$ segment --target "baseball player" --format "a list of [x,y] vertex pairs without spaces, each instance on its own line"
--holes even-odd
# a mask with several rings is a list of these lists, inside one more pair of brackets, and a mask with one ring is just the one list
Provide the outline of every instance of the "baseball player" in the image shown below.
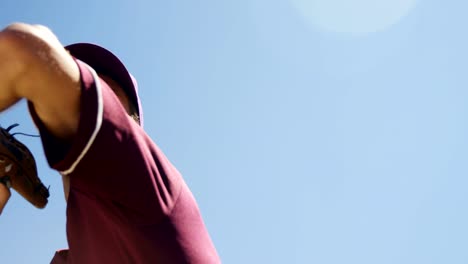
[[[108,50],[93,44],[79,43],[64,47],[50,30],[43,26],[15,23],[0,31],[0,112],[6,109],[25,97],[33,120],[39,130],[48,164],[62,175],[65,198],[67,202],[67,222],[66,226],[69,249],[56,252],[51,263],[101,264],[106,263],[191,263],[200,264],[221,263],[218,255],[203,221],[197,204],[181,175],[143,130],[143,114],[137,91],[137,83],[119,59]],[[47,202],[48,192],[38,180],[33,157],[7,130],[3,129],[0,135],[0,214],[14,189],[38,208],[43,208]]]

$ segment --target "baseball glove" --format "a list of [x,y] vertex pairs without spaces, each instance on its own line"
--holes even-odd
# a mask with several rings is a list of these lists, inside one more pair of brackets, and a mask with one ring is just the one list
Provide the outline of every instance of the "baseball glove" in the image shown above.
[[0,126],[0,182],[13,189],[37,208],[44,208],[48,202],[49,190],[44,186],[39,178],[34,157],[27,147],[15,138],[14,134],[10,134],[10,130],[19,124],[15,124],[5,129]]

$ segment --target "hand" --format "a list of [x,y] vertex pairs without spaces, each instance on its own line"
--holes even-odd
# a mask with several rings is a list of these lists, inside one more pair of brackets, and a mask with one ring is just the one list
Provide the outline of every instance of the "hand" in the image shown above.
[[6,205],[6,204],[11,196],[11,192],[10,192],[9,188],[7,188],[4,184],[0,183],[0,215],[1,215],[3,210]]
[[[24,144],[16,139],[13,134],[10,134],[10,130],[18,124],[14,124],[5,129],[0,126],[0,177],[3,182],[9,182],[6,187],[4,183],[2,183],[4,188],[8,189],[10,186],[14,190],[29,202],[38,208],[44,208],[48,201],[49,193],[48,189],[42,183],[38,175],[37,169],[34,156]],[[5,201],[9,198],[7,191],[3,190]]]

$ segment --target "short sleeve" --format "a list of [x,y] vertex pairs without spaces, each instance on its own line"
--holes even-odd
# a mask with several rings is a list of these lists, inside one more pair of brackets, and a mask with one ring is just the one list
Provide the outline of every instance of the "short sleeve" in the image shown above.
[[103,113],[102,92],[102,84],[94,80],[98,78],[95,72],[83,62],[76,60],[78,66],[80,71],[81,79],[80,118],[78,128],[76,135],[71,142],[64,142],[50,134],[38,116],[32,103],[28,101],[28,106],[33,120],[40,132],[45,154],[50,167],[64,174],[69,174],[77,166],[92,144],[101,126]]
[[50,166],[64,175],[70,176],[70,185],[71,191],[84,193],[102,201],[110,202],[124,210],[129,209],[125,213],[137,222],[152,223],[156,222],[171,211],[176,201],[181,188],[181,177],[179,173],[162,152],[137,123],[126,112],[118,98],[108,85],[99,77],[93,69],[83,62],[76,60],[81,74],[81,84],[80,115],[77,133],[71,143],[65,144],[49,134],[35,112],[31,103],[30,110],[33,119],[40,131],[46,157]]

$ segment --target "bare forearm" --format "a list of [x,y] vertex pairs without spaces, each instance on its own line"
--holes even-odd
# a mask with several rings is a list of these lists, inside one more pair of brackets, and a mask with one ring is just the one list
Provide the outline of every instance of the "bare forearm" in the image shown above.
[[16,38],[20,38],[8,27],[0,32],[0,112],[11,106],[21,99],[18,89],[17,81],[26,67],[26,62],[18,56],[18,52],[15,52],[15,47]]
[[1,215],[4,208],[11,195],[10,190],[4,185],[0,183],[0,215]]

